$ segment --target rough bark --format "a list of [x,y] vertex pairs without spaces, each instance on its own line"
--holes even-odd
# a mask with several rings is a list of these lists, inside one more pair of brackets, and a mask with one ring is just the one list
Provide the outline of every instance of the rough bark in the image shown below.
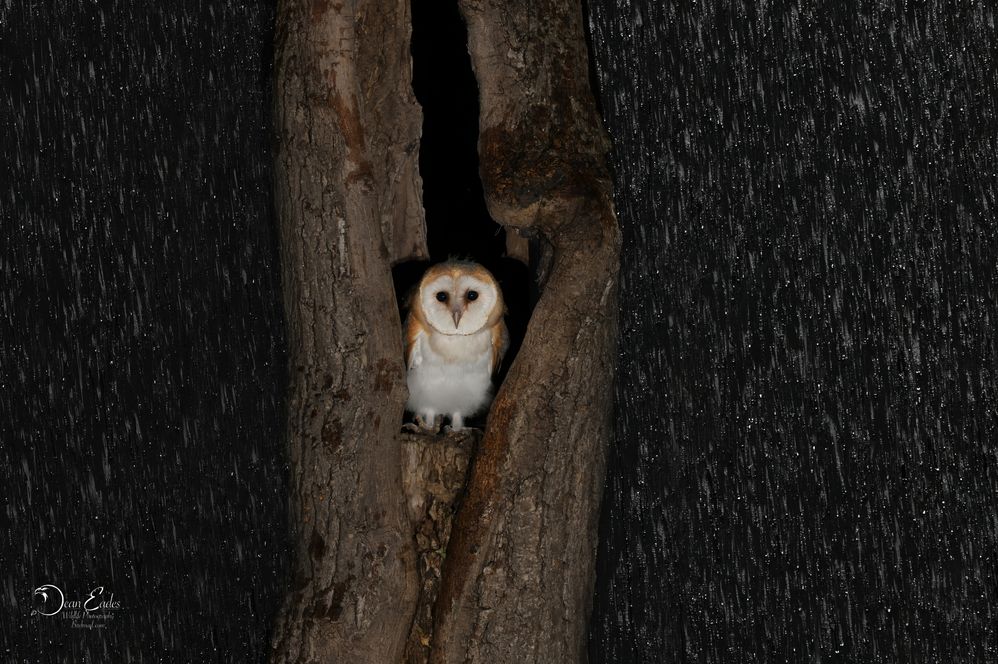
[[417,161],[420,112],[411,93],[408,0],[389,2],[282,0],[278,10],[276,55],[276,194],[289,351],[288,435],[291,460],[291,520],[296,547],[292,587],[276,622],[272,662],[340,662],[381,664],[401,658],[418,594],[414,546],[402,492],[399,429],[406,397],[400,331],[390,270],[392,260],[426,255]]
[[467,490],[452,528],[449,518],[471,452],[458,435],[430,442],[399,434],[405,396],[401,333],[390,274],[392,262],[426,255],[416,160],[420,117],[410,91],[408,2],[283,1],[279,7],[277,54],[277,200],[291,368],[288,431],[291,454],[291,517],[296,545],[293,586],[278,617],[273,644],[273,662],[582,662],[592,589],[597,519],[608,438],[614,353],[618,238],[604,158],[607,145],[591,97],[580,7],[569,0],[460,3],[469,27],[469,45],[481,92],[480,142],[481,172],[492,217],[530,238],[543,287],[522,347],[494,403]]
[[442,437],[413,434],[405,435],[403,441],[403,482],[411,522],[414,528],[418,559],[418,571],[420,579],[420,594],[403,659],[403,664],[425,664],[430,656],[433,628],[433,607],[438,595],[446,549],[451,534],[454,506],[466,485],[468,468],[481,434],[473,430]]
[[532,315],[524,343],[492,407],[484,438],[448,549],[436,615],[432,663],[584,662],[585,638],[593,585],[596,531],[609,430],[616,323],[616,283],[619,237],[610,197],[610,181],[604,162],[607,145],[588,83],[588,66],[580,5],[566,0],[462,0],[460,4],[469,28],[469,47],[481,94],[480,141],[481,172],[490,212],[498,221],[539,239],[547,252],[543,294]]

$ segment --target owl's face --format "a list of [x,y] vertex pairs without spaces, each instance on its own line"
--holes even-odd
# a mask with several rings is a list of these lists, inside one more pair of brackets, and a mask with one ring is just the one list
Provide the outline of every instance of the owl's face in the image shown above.
[[419,286],[418,301],[423,319],[438,332],[447,335],[470,335],[496,323],[503,315],[503,306],[501,292],[493,276],[484,268],[476,263],[464,262],[447,262],[432,267],[424,276]]

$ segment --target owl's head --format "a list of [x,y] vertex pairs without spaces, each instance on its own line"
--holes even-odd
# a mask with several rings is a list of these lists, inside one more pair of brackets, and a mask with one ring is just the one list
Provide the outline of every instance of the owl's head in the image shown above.
[[422,278],[416,297],[415,305],[421,318],[439,333],[447,335],[470,335],[497,324],[505,312],[501,291],[495,279],[490,272],[476,262],[448,261],[431,267]]

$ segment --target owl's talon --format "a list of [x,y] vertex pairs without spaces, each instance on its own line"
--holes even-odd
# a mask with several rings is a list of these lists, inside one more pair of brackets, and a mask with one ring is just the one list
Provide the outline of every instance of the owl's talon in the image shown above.
[[453,413],[450,418],[452,423],[443,427],[444,433],[462,433],[467,431],[471,428],[464,426],[464,419],[461,413]]
[[426,433],[426,432],[435,433],[439,432],[439,416],[430,416],[426,418],[418,414],[414,416],[415,426],[418,426],[417,432]]

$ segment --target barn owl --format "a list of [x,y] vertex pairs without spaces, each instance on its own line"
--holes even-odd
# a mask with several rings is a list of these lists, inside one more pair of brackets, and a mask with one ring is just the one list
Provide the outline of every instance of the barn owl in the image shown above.
[[481,411],[491,400],[491,379],[509,345],[508,331],[503,320],[505,308],[500,287],[490,272],[475,262],[449,261],[430,267],[410,299],[410,312],[406,321],[405,350],[409,396],[406,409],[416,414],[421,427],[435,429],[436,415],[450,415],[452,429],[462,429],[464,419]]

